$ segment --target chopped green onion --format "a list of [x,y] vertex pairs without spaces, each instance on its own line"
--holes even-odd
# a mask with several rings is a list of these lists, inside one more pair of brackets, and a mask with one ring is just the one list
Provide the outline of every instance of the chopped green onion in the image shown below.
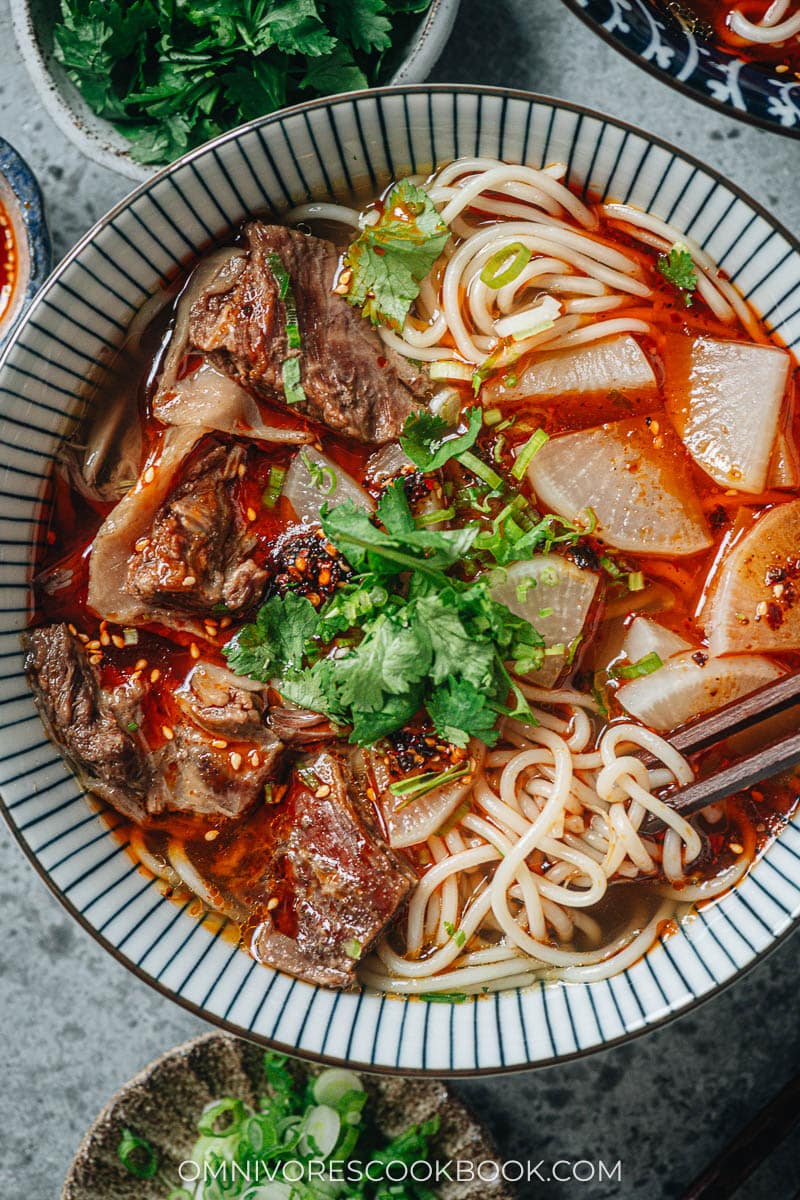
[[311,461],[305,449],[301,453],[301,459],[310,477],[312,486],[326,496],[331,496],[336,490],[338,481],[335,473],[332,468]]
[[447,783],[454,781],[468,774],[471,768],[468,763],[458,767],[452,767],[438,773],[430,771],[391,784],[389,790],[394,796],[401,797],[403,801],[401,807]]
[[342,1068],[330,1068],[322,1072],[314,1082],[312,1090],[316,1103],[334,1107],[349,1093],[363,1093],[364,1089],[360,1077],[350,1070]]
[[437,381],[455,380],[468,383],[472,380],[473,369],[470,365],[454,360],[438,360],[430,364],[429,373],[431,379]]
[[267,486],[262,495],[262,505],[270,509],[274,507],[281,493],[286,474],[286,469],[282,467],[272,466],[270,472]]
[[596,514],[593,508],[588,506],[581,511],[586,515],[586,523],[577,519],[575,524],[581,526],[584,533],[591,535],[597,527],[598,519]]
[[453,939],[458,948],[462,948],[466,940],[466,935],[464,931],[459,929],[448,921],[444,921],[444,929],[448,936]]
[[301,383],[301,370],[299,357],[291,357],[284,360],[282,367],[282,377],[284,388],[284,397],[287,404],[294,404],[306,401],[306,395]]
[[612,579],[618,580],[622,577],[624,573],[617,565],[612,558],[605,554],[600,560],[600,564]]
[[511,388],[515,387],[518,382],[518,377],[516,373],[510,372],[505,375],[503,380],[504,386]]
[[560,656],[565,654],[567,649],[565,643],[561,642],[562,643],[557,643],[544,649],[543,655],[553,657]]
[[137,722],[134,720],[132,720],[127,723],[127,729],[132,732],[137,731],[139,727]]
[[127,627],[123,629],[123,638],[125,646],[132,645],[137,645],[139,640],[139,633],[137,629]]
[[419,1000],[429,1003],[438,1003],[457,1004],[465,1002],[468,998],[466,993],[461,993],[453,992],[449,993],[445,992],[436,992],[432,993],[420,993]]
[[[520,603],[524,603],[528,592],[531,588],[536,586],[536,581],[531,576],[517,584],[515,590],[516,598]],[[550,612],[554,611],[551,608]],[[540,616],[543,614],[540,612]]]
[[531,258],[531,250],[520,242],[513,242],[494,253],[488,260],[480,274],[481,282],[496,291],[514,281],[521,273]]
[[171,1191],[167,1197],[167,1200],[193,1200],[192,1194],[187,1189],[179,1187]]
[[503,488],[503,478],[487,464],[469,450],[464,450],[457,457],[462,466],[469,470],[491,488]]
[[557,569],[552,566],[547,566],[541,571],[540,580],[544,586],[557,586],[559,582],[559,575]]
[[609,673],[609,677],[629,680],[649,675],[663,666],[663,661],[656,652],[650,652],[634,663],[624,666],[613,668]]
[[582,634],[578,634],[570,644],[568,648],[566,661],[568,666],[572,665],[575,659],[578,648],[582,640],[583,636]]
[[555,611],[553,607],[545,607],[547,608],[540,609],[538,613],[539,618],[543,619],[548,617],[552,615]]
[[499,424],[502,420],[502,411],[498,408],[484,409],[483,418],[484,424],[489,427]]
[[541,449],[549,439],[549,435],[540,427],[531,436],[518,454],[511,470],[512,476],[518,480],[522,479],[532,459]]
[[356,960],[359,958],[362,950],[362,944],[358,939],[353,938],[343,944],[344,953],[350,958]]
[[130,1129],[124,1128],[117,1149],[117,1154],[122,1164],[128,1173],[139,1179],[146,1179],[153,1178],[158,1170],[158,1157],[155,1150],[149,1142],[137,1136]]
[[501,434],[497,439],[493,451],[493,458],[496,463],[501,464],[503,448],[506,438]]
[[451,506],[447,508],[437,509],[427,513],[419,515],[415,519],[417,527],[422,528],[441,521],[453,519],[456,510]]
[[628,589],[633,592],[643,590],[645,586],[645,580],[642,572],[633,572],[628,575],[627,581]]
[[290,279],[280,256],[274,251],[268,253],[267,257],[270,268],[278,286],[278,298],[284,301],[289,292],[290,286]]
[[[211,1103],[203,1112],[198,1122],[198,1130],[203,1136],[225,1138],[238,1129],[245,1115],[245,1109],[242,1101],[231,1097],[226,1097],[218,1101]],[[230,1118],[220,1128],[218,1122],[226,1117]]]
[[296,349],[301,347],[301,339],[299,325],[295,322],[287,324],[286,328],[287,342],[290,349]]

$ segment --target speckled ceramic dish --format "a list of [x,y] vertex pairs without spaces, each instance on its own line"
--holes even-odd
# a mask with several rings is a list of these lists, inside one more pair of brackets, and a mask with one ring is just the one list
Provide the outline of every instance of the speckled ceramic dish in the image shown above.
[[4,344],[21,315],[49,273],[52,263],[51,245],[39,186],[29,166],[11,144],[0,137],[0,203],[9,220],[13,237],[16,266],[13,285],[8,299],[0,314],[0,348]]
[[791,74],[779,74],[763,63],[750,62],[704,37],[699,23],[695,25],[680,4],[670,4],[665,0],[563,0],[572,11],[607,42],[656,77],[700,101],[736,118],[793,137],[800,137],[800,82]]
[[[187,1157],[196,1138],[196,1122],[206,1104],[227,1094],[254,1103],[263,1085],[263,1050],[226,1034],[210,1033],[186,1043],[153,1062],[117,1092],[87,1132],[71,1166],[62,1193],[62,1200],[163,1200],[167,1190],[159,1179],[139,1180],[127,1173],[116,1154],[123,1128],[149,1141],[158,1154],[161,1174],[179,1187],[178,1166]],[[365,1078],[369,1109],[380,1132],[391,1138],[409,1126],[438,1115],[441,1125],[431,1148],[436,1161],[462,1160],[481,1165],[482,1180],[473,1183],[444,1181],[437,1190],[441,1200],[511,1200],[513,1192],[500,1176],[496,1152],[486,1132],[461,1101],[440,1082]],[[294,1061],[299,1080],[317,1071]]]
[[[131,156],[129,142],[109,121],[96,115],[70,80],[54,53],[53,29],[59,9],[59,0],[10,0],[13,29],[24,61],[41,100],[56,124],[80,151],[96,162],[137,182],[153,177],[160,168],[138,163]],[[424,15],[400,65],[385,82],[391,84],[420,83],[427,78],[441,54],[453,28],[461,0],[432,0],[431,6]]]
[[181,160],[127,197],[91,230],[59,266],[24,319],[0,366],[0,540],[4,548],[0,579],[0,791],[11,829],[43,878],[78,921],[128,968],[178,1002],[233,1031],[300,1055],[385,1071],[473,1074],[553,1063],[628,1038],[686,1009],[733,979],[785,936],[800,918],[800,815],[772,842],[739,886],[689,919],[624,972],[610,979],[578,984],[544,983],[455,1005],[319,988],[256,964],[217,923],[167,899],[88,800],[45,735],[23,672],[19,635],[30,619],[30,583],[37,546],[47,533],[51,459],[79,413],[88,373],[104,370],[144,301],[212,240],[229,238],[249,213],[279,213],[304,200],[361,187],[374,193],[394,176],[422,171],[462,155],[489,156],[537,165],[563,161],[571,185],[643,207],[701,243],[786,346],[800,350],[800,246],[764,209],[700,163],[625,124],[562,102],[507,91],[443,85],[389,89],[312,103],[241,128]]

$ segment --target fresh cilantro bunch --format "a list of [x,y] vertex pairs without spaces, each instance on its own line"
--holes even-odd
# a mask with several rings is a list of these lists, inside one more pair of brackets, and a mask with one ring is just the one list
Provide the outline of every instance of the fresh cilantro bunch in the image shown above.
[[505,665],[511,662],[521,672],[540,664],[544,642],[532,625],[492,598],[486,576],[467,583],[451,570],[468,554],[480,530],[476,522],[453,530],[417,529],[401,480],[386,490],[376,513],[382,529],[362,510],[349,501],[322,512],[322,531],[353,566],[356,576],[317,612],[307,599],[290,594],[270,598],[262,607],[255,622],[242,628],[226,649],[228,664],[238,673],[273,682],[287,699],[352,727],[351,741],[366,746],[402,727],[422,708],[426,711],[440,737],[463,747],[473,735],[491,746],[497,739],[496,723],[500,713],[531,718],[528,705]]
[[362,88],[384,80],[430,0],[61,0],[61,19],[55,28],[56,54],[93,111],[111,121],[132,142],[132,156],[141,162],[164,163],[234,126],[305,98]]
[[426,192],[407,178],[392,188],[386,199],[378,221],[365,227],[349,247],[345,257],[343,279],[348,279],[346,297],[374,324],[383,324],[399,331],[412,304],[419,294],[420,284],[443,251],[450,233]]

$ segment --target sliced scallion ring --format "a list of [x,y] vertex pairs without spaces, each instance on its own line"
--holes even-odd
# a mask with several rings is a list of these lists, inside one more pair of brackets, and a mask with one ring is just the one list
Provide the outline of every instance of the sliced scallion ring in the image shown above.
[[520,242],[513,242],[497,250],[488,260],[481,271],[480,278],[483,283],[494,290],[498,290],[515,280],[521,273],[531,258],[531,250]]

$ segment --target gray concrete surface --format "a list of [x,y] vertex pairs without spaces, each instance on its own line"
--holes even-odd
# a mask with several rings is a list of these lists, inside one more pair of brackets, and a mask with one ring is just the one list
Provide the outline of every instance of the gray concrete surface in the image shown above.
[[[505,1155],[549,1162],[558,1159],[622,1162],[622,1183],[532,1183],[524,1196],[665,1200],[679,1196],[696,1173],[800,1066],[797,988],[800,942],[795,938],[719,997],[667,1027],[623,1047],[558,1068],[502,1079],[459,1084],[459,1089],[489,1122]],[[205,1026],[130,976],[74,924],[41,885],[4,828],[0,832],[0,1040],[3,1068],[0,1095],[0,1196],[10,1200],[55,1200],[73,1151],[88,1123],[113,1091],[152,1058]],[[743,186],[795,231],[800,230],[799,143],[721,117],[651,79],[595,38],[556,0],[465,0],[458,28],[433,77],[439,80],[514,85],[583,102],[644,127],[687,149]],[[0,132],[17,146],[38,173],[46,197],[57,256],[63,254],[96,218],[128,190],[125,180],[82,160],[41,109],[13,44],[6,0],[0,2]],[[800,1152],[792,1139],[738,1192],[742,1200],[789,1200],[800,1189]]]

